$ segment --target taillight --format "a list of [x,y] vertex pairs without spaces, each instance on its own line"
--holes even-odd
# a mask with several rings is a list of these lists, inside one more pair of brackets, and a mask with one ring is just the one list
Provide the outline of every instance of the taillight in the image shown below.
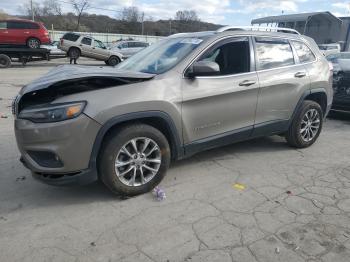
[[60,40],[60,45],[62,46],[64,41],[62,37]]

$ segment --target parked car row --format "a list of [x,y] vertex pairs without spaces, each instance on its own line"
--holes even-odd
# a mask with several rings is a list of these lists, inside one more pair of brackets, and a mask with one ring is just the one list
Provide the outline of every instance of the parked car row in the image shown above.
[[50,36],[48,31],[42,23],[30,21],[30,20],[11,19],[9,20],[0,20],[0,46],[6,46],[27,47],[32,49],[45,48],[50,50],[50,56],[58,56],[67,55],[77,57],[82,56],[105,61],[106,64],[114,66],[125,59],[133,55],[149,45],[148,43],[139,41],[121,41],[108,48],[100,41],[89,36],[75,33],[68,33],[63,36],[60,42],[57,41],[51,42]]
[[67,52],[68,56],[74,57],[78,57],[82,56],[99,60],[103,60],[108,65],[114,66],[138,52],[148,46],[148,43],[137,41],[123,41],[119,42],[112,46],[108,48],[100,41],[90,36],[80,34],[76,33],[66,33],[61,39],[58,47],[63,51]]

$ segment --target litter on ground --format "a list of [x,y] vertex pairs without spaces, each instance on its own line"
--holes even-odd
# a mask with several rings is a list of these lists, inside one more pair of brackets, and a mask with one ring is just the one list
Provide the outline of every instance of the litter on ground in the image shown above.
[[233,188],[240,190],[244,190],[245,189],[245,185],[237,183],[235,183],[234,185],[233,183]]
[[156,186],[153,190],[153,193],[157,200],[160,201],[164,200],[166,197],[164,190],[157,186],[157,188]]

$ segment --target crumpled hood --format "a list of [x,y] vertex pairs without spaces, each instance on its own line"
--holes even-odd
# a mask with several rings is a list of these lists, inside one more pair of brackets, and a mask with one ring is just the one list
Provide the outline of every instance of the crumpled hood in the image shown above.
[[35,80],[21,89],[20,94],[21,95],[31,92],[47,88],[48,87],[59,82],[64,81],[78,79],[94,77],[106,77],[115,78],[138,79],[148,79],[153,78],[156,74],[152,74],[137,72],[121,70],[111,67],[84,66],[74,65],[63,65],[57,67],[41,77]]

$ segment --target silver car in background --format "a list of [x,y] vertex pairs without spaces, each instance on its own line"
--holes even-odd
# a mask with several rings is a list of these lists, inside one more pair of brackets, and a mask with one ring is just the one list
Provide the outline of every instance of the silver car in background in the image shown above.
[[120,41],[111,46],[111,48],[110,48],[112,51],[116,51],[122,54],[124,59],[128,58],[133,55],[137,53],[143,49],[149,46],[149,43],[140,41]]
[[69,57],[78,58],[82,56],[98,60],[105,61],[106,65],[114,66],[118,64],[123,61],[122,54],[116,50],[112,50],[108,49],[102,42],[92,37],[87,35],[83,35],[76,33],[68,32],[60,39],[59,48],[67,53]]

